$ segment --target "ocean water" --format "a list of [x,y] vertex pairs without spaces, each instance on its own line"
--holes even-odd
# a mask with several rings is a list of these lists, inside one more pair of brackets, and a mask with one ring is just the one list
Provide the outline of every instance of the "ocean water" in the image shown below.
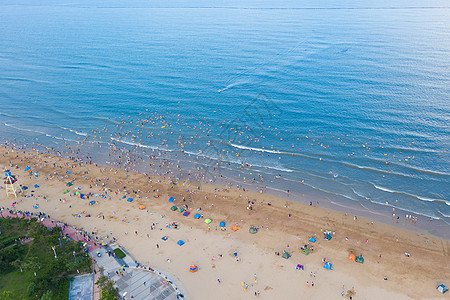
[[220,175],[245,183],[301,198],[306,194],[336,202],[376,209],[377,205],[387,205],[450,224],[450,6],[447,1],[377,1],[369,3],[361,1],[196,1],[192,2],[134,1],[81,1],[70,3],[55,1],[7,1],[0,3],[0,136],[2,140],[51,147],[58,150],[77,149],[111,164],[110,149],[126,149],[141,153],[133,167],[150,173],[150,166],[139,158],[151,154],[168,160],[203,180],[218,180]]

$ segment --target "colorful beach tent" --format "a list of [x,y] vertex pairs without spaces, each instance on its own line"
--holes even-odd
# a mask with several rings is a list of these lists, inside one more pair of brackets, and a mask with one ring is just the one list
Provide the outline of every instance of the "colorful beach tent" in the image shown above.
[[326,262],[323,267],[324,268],[328,270],[332,270],[332,264],[330,262]]
[[219,226],[221,227],[225,227],[226,225],[226,223],[222,221],[223,222],[220,222]]
[[178,209],[177,206],[173,206],[170,208],[172,211],[176,211]]
[[181,240],[180,240],[176,243],[180,246],[182,246],[185,242]]
[[128,198],[127,200],[128,202],[132,202],[134,200],[132,198]]
[[313,237],[312,236],[309,240],[309,241],[314,243],[315,241],[316,243],[316,239]]
[[356,261],[356,255],[352,254],[351,253],[348,257],[349,260]]
[[193,273],[198,271],[198,267],[195,265],[191,265],[189,270],[191,271],[189,272],[193,272]]
[[449,289],[443,284],[439,284],[436,289],[443,294],[446,293]]
[[236,231],[240,228],[239,227],[235,225],[230,228],[232,231]]
[[186,211],[182,214],[187,217],[188,215],[189,217],[190,212]]
[[194,216],[195,219],[199,219],[201,216],[202,215],[198,213],[197,212]]
[[146,206],[141,204],[139,207],[140,210],[142,210],[146,208]]
[[174,198],[172,197],[170,197],[169,200],[170,203],[174,202]]
[[212,221],[212,220],[208,218],[204,221],[206,224],[210,224]]

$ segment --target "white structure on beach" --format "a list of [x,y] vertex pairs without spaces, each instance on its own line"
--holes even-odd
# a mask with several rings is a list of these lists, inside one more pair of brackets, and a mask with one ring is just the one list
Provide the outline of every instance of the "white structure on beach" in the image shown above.
[[17,182],[17,180],[16,176],[12,175],[10,171],[6,169],[5,174],[5,182],[4,180],[6,193],[7,196],[11,194],[17,197],[17,195],[23,191],[19,184],[15,183]]

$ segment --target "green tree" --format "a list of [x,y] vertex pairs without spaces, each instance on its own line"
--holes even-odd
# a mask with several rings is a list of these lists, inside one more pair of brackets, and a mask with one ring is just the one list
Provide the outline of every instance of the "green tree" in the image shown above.
[[101,276],[96,283],[101,289],[101,300],[114,300],[119,299],[119,289],[113,285],[115,285],[114,281],[109,281],[107,276]]
[[53,298],[53,291],[49,290],[45,293],[44,293],[40,299],[41,300],[52,300]]
[[13,299],[11,295],[11,292],[7,291],[2,291],[4,292],[0,293],[0,300],[11,300]]

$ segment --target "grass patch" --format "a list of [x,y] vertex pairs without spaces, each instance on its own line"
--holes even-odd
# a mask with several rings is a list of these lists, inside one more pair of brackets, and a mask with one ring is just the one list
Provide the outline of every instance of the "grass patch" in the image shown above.
[[113,250],[115,254],[116,254],[118,258],[122,259],[127,255],[119,248],[117,248]]

